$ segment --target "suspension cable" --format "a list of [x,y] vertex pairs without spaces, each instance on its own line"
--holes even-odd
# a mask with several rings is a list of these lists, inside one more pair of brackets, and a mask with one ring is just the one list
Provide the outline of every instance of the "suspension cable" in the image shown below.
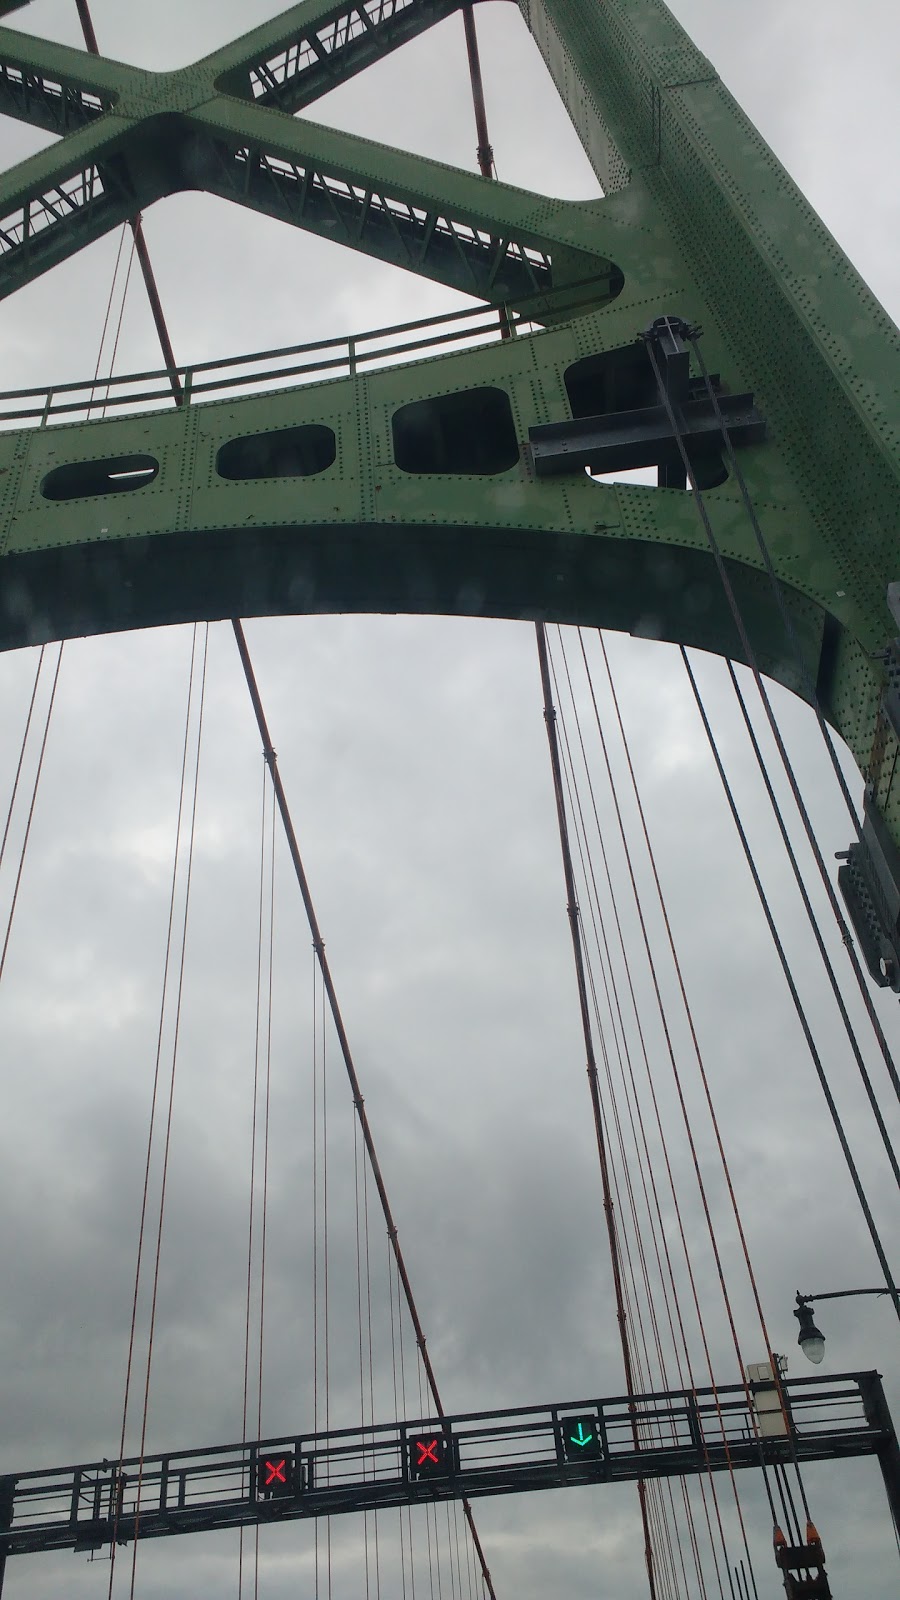
[[98,347],[94,373],[86,409],[88,420],[94,403],[94,397],[99,381],[99,374],[112,308],[123,248],[127,224],[123,224],[119,234],[118,245]]
[[[264,756],[270,772],[286,839],[313,940],[315,958],[320,971],[342,1058],[344,1062],[391,1245],[434,1404],[440,1418],[446,1416],[426,1342],[380,1165],[337,995],[291,817],[289,807],[242,626],[239,620],[232,618],[232,625],[263,747]],[[485,1584],[492,1600],[496,1600],[489,1571],[469,1501],[465,1497],[463,1507],[476,1548]]]
[[110,384],[114,371],[123,324],[125,309],[135,254],[135,239],[133,238],[129,254],[114,336],[112,349],[109,362],[109,369],[105,381],[105,389],[101,412],[101,417],[105,419],[109,400]]
[[[686,1107],[671,1033],[637,882],[634,864],[616,788],[595,692],[582,638],[582,648],[591,699],[633,897],[669,1062],[673,1073],[706,1220],[742,1378],[749,1406],[750,1396],[710,1211]],[[756,1585],[739,1495],[713,1372],[712,1361],[680,1205],[675,1185],[657,1097],[651,1074],[633,987],[629,976],[632,1003],[635,1009],[655,1118],[662,1142],[664,1156],[709,1375],[713,1387],[730,1478],[755,1595]],[[775,1512],[757,1428],[755,1435],[759,1449],[763,1480],[775,1522]]]
[[134,1597],[139,1540],[140,1510],[152,1364],[167,1186],[184,983],[188,922],[190,907],[205,699],[209,628],[206,622],[201,663],[195,759],[193,765],[191,810],[189,822],[184,901],[179,938],[179,957],[171,1061],[161,1173],[160,1192],[150,1310],[147,1354],[142,1413],[130,1587],[130,1600]]
[[[811,1031],[784,952],[738,810],[686,651],[682,645],[681,653],[694,696],[758,894],[806,1037],[813,1055],[819,1077],[847,1158],[849,1150],[824,1071],[824,1067],[812,1041]],[[784,1425],[806,1518],[810,1520],[810,1511],[797,1452],[794,1433],[776,1361],[772,1356],[772,1371],[781,1406]],[[856,1182],[857,1192],[889,1282],[890,1272],[861,1183]],[[793,1504],[787,1479],[783,1472],[783,1485],[776,1469],[774,1476],[781,1500],[784,1516],[789,1525]],[[728,662],[733,682],[752,739],[753,733],[732,665]],[[770,797],[781,822],[774,793]],[[760,769],[767,778],[759,750]],[[854,1164],[851,1168],[851,1177],[857,1172]]]
[[[661,1204],[630,1052],[618,990],[612,977],[612,959],[604,923],[595,876],[591,865],[591,881],[594,902],[600,911],[600,921],[607,964],[613,985],[616,1012],[631,1089],[630,1100],[626,1084],[626,1096],[644,1192],[654,1238],[658,1269],[664,1288],[667,1275],[672,1292],[690,1387],[696,1391],[696,1382],[672,1260],[662,1214]],[[656,1116],[656,1124],[662,1148],[697,1316],[707,1360],[710,1383],[715,1383],[700,1303],[695,1284],[677,1192],[675,1188],[665,1131],[660,1115],[651,1073],[646,1041],[625,944],[616,891],[613,882],[595,794],[576,705],[562,632],[557,629],[564,669],[575,716],[578,735],[609,897],[617,933],[618,945],[629,994],[645,1071]],[[579,629],[579,640],[599,736],[626,858],[630,862],[621,812],[619,807],[585,650],[583,635]],[[707,1469],[720,1541],[727,1573],[729,1562],[716,1485],[707,1454]],[[664,1296],[680,1384],[686,1386],[667,1291]],[[721,1578],[706,1498],[706,1485],[701,1477],[701,1491],[717,1579],[721,1595]],[[664,1275],[647,1189],[648,1176],[666,1264]],[[635,1113],[640,1134],[640,1146],[634,1128]],[[724,1438],[724,1425],[720,1411],[719,1416]],[[632,1099],[634,1104],[634,1114],[630,1109]]]
[[[363,1283],[362,1212],[360,1197],[359,1126],[351,1105],[349,1109],[352,1123],[356,1276],[359,1374],[359,1403],[361,1423],[363,1427],[372,1420],[367,1402],[365,1379],[365,1349],[363,1304],[364,1300]],[[369,1512],[363,1510],[363,1533],[365,1588],[366,1600],[370,1598],[370,1567]],[[364,1477],[368,1475],[368,1462],[364,1455],[362,1464]],[[369,1272],[369,1261],[366,1257],[366,1277]]]
[[[251,1101],[250,1162],[248,1203],[247,1262],[245,1300],[241,1438],[246,1443],[249,1406],[249,1395],[254,1225],[255,1220],[258,1094],[260,1058],[259,1043],[261,1027],[263,975],[263,936],[264,918],[267,785],[267,767],[262,763],[262,800],[260,838],[255,1014],[253,1065]],[[240,1526],[238,1544],[238,1600],[243,1592],[244,1526]],[[260,1437],[261,1430],[258,1426],[256,1436]]]
[[[120,1478],[125,1452],[126,1431],[131,1388],[139,1295],[149,1197],[149,1186],[158,1093],[162,1061],[162,1046],[173,939],[179,852],[185,799],[191,711],[195,673],[198,627],[196,623],[193,628],[178,804],[164,957],[162,986],[142,1192],[138,1239],[125,1377],[117,1472]],[[117,1494],[110,1562],[108,1600],[112,1598],[120,1505],[120,1498]]]
[[[162,350],[176,406],[183,403],[184,395],[150,258],[143,232],[141,216],[139,212],[127,221],[131,230],[159,342]],[[75,0],[76,7],[87,49],[91,54],[99,55],[99,47],[90,12],[89,0]]]
[[860,823],[856,807],[851,796],[829,728],[823,713],[817,687],[799,640],[794,623],[786,604],[783,586],[775,568],[769,547],[756,512],[740,462],[696,333],[692,332],[689,340],[698,363],[717,423],[722,433],[730,468],[738,485],[770,583],[787,638],[801,673],[807,696],[812,707],[845,803],[858,835],[860,831]]
[[[655,856],[638,787],[604,640],[601,634],[600,643],[633,790],[680,992],[722,1168],[766,1351],[771,1360],[773,1378],[779,1398],[784,1422],[789,1438],[793,1444],[789,1413],[770,1339],[757,1282],[721,1134],[720,1127],[685,985],[658,872]],[[796,1461],[797,1477],[807,1516],[809,1512],[799,1466]],[[737,1354],[741,1358],[727,1293],[726,1302]],[[751,1398],[746,1376],[741,1362],[745,1390],[749,1407]],[[760,1439],[760,1459],[766,1476]],[[714,1252],[718,1263],[718,1247],[714,1243]],[[693,1149],[693,1138],[689,1131],[689,1141]]]
[[[319,1182],[318,1053],[318,968],[315,953],[313,949],[311,973],[312,985],[312,1101],[311,1110],[312,1244],[313,1277],[312,1311],[313,1429],[315,1435],[319,1430]],[[314,1518],[314,1559],[315,1597],[319,1600],[319,1578],[320,1564],[319,1541],[319,1518]]]
[[[0,980],[3,975],[10,941],[14,916],[18,901],[27,848],[30,836],[45,755],[63,655],[64,643],[60,641],[45,719],[39,755],[19,858],[2,949],[0,953]],[[4,834],[4,846],[7,839]],[[31,713],[29,709],[29,722]]]
[[[585,937],[582,948],[594,1020],[600,1045],[621,1170],[628,1202],[627,1213],[622,1201],[618,1170],[611,1166],[616,1210],[625,1223],[630,1216],[661,1383],[667,1388],[671,1387],[661,1337],[642,1230],[640,1224],[630,1162],[627,1157],[621,1113],[613,1081],[611,1059],[607,1044],[589,945]],[[560,705],[558,721],[562,734],[562,769],[595,943],[600,954],[598,918],[602,921],[581,796],[578,787],[565,715]],[[628,1227],[623,1225],[619,1236],[627,1269],[626,1302],[632,1309],[631,1325],[637,1327],[638,1345],[635,1351],[635,1371],[643,1393],[656,1388],[639,1292],[639,1276],[634,1264]],[[673,1550],[677,1549],[686,1586],[687,1578],[671,1483],[654,1486],[658,1501],[657,1518],[675,1592],[680,1592]],[[697,1554],[693,1515],[683,1478],[681,1479],[692,1550]],[[615,1033],[609,986],[601,955],[601,969],[621,1074],[621,1055]],[[584,753],[579,720],[564,655],[565,668],[579,739]],[[556,670],[547,651],[556,702],[560,700]],[[697,1579],[705,1597],[705,1582],[698,1564]],[[675,1544],[672,1539],[672,1524],[675,1528]],[[651,1235],[655,1238],[651,1213]],[[666,1300],[665,1284],[662,1280],[663,1295]],[[672,1514],[670,1521],[666,1497]]]
[[836,973],[829,957],[775,793],[769,777],[748,708],[732,662],[728,660],[727,665],[731,682],[791,867],[806,910],[858,1069],[896,1181],[900,1187],[900,1166],[858,1043],[857,1038],[842,995]]
[[[329,1432],[331,1423],[331,1394],[330,1379],[331,1349],[329,1224],[328,1121],[327,1033],[325,1023],[325,997],[323,992],[322,1001],[321,1060],[322,1186],[322,1225],[323,1297],[324,1392],[325,1430]],[[327,1600],[332,1600],[332,1521],[329,1515],[325,1520],[326,1540]],[[322,976],[322,986],[324,991],[324,976]]]
[[[694,1270],[688,1245],[687,1232],[673,1173],[666,1132],[651,1071],[646,1039],[626,948],[623,928],[589,771],[588,781],[611,905],[657,1131],[659,1137],[710,1383],[713,1387],[718,1418],[733,1492],[741,1523],[745,1548],[747,1541],[740,1512],[739,1495],[723,1414],[719,1403],[710,1348]],[[664,1036],[671,1059],[672,1043],[640,899],[630,850],[582,634],[579,629],[579,639],[596,726],[636,909]],[[635,1081],[631,1071],[631,1080],[641,1128],[645,1159],[655,1197],[691,1388],[696,1392],[696,1382],[670,1254],[664,1228],[657,1187]],[[710,1484],[720,1541],[727,1563],[727,1550],[715,1480],[710,1470]],[[560,640],[564,664],[569,673],[561,631]]]
[[[587,837],[586,821],[577,783],[565,716],[560,708],[560,724],[568,768],[567,785],[598,954],[630,1128],[651,1235],[680,1387],[687,1387],[667,1283],[671,1287],[690,1386],[695,1387],[689,1349],[659,1199],[612,962],[612,958],[597,881]],[[611,902],[619,933],[621,953],[630,985],[629,969],[592,778],[562,632],[558,629],[564,672]],[[651,1292],[648,1271],[612,1080],[607,1060],[607,1078],[613,1107],[620,1151],[651,1317],[661,1380],[668,1389],[671,1385]],[[694,1522],[685,1479],[681,1481],[694,1560],[702,1596],[706,1592]],[[719,1592],[723,1596],[721,1575],[706,1498],[706,1481],[700,1477],[701,1493]],[[727,1573],[729,1561],[717,1500],[715,1483],[704,1441],[707,1472],[716,1508],[723,1556]],[[599,1026],[598,1002],[589,953],[586,957],[596,1018]],[[550,658],[554,686],[557,676]],[[643,1037],[634,1005],[642,1044]],[[665,1253],[667,1272],[662,1266]]]
[[[267,950],[264,1113],[263,1122],[262,1207],[260,1254],[260,1285],[258,1339],[259,1352],[258,1371],[257,1438],[262,1436],[262,1415],[267,1255],[269,1156],[272,1067],[272,1045],[274,978],[276,809],[273,789],[271,804],[269,835],[269,908]],[[254,1570],[254,1600],[258,1600],[259,1570],[260,1525],[255,1525]]]
[[38,688],[47,646],[43,645],[40,649],[39,656],[21,743],[2,839],[0,843],[0,868],[2,866],[24,762]]
[[900,1298],[866,1193],[848,1141],[802,1001],[797,990],[790,966],[752,852],[687,654],[682,647],[682,656],[715,763],[745,856],[794,1005],[835,1129],[847,1167],[897,1314],[900,1319]]
[[[627,1392],[630,1398],[635,1394],[630,1347],[626,1322],[620,1258],[612,1200],[608,1160],[581,941],[580,924],[566,817],[558,744],[555,730],[556,716],[551,690],[545,626],[536,621],[535,629],[544,706],[544,716],[548,739],[567,901],[567,909],[572,943],[588,1078],[601,1176],[604,1214],[609,1245],[618,1324]],[[639,1479],[638,1488],[645,1545],[645,1556],[651,1600],[657,1592],[644,1482]],[[632,1411],[632,1424],[636,1447],[638,1440],[636,1420]]]
[[747,663],[750,667],[789,785],[866,1009],[896,1094],[900,1100],[900,1079],[885,1035],[873,1004],[870,992],[811,823],[790,758],[783,740],[746,626],[686,445],[683,432],[664,382],[652,339],[647,339],[646,345],[661,401],[667,415],[716,567]]

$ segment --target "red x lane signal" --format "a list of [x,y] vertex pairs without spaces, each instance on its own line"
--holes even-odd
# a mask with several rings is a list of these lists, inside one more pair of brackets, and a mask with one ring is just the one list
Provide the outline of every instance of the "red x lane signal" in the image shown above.
[[411,1479],[420,1479],[432,1477],[448,1477],[450,1470],[451,1456],[449,1436],[442,1430],[419,1436],[411,1436],[408,1440],[409,1471]]
[[258,1462],[258,1497],[267,1499],[277,1496],[291,1495],[294,1491],[294,1460],[292,1452],[279,1452],[260,1456]]

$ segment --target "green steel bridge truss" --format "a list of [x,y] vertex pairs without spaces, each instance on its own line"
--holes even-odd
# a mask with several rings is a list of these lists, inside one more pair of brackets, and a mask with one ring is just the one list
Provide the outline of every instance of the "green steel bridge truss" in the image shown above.
[[[308,0],[187,68],[156,74],[0,27],[0,110],[60,137],[0,177],[0,294],[6,295],[164,196],[185,188],[209,191],[460,290],[504,313],[518,335],[378,369],[354,360],[317,381],[241,397],[196,385],[175,408],[59,422],[61,394],[25,425],[0,431],[0,645],[10,648],[55,638],[202,618],[348,610],[472,614],[602,625],[743,657],[693,498],[681,488],[600,483],[585,475],[587,424],[654,405],[652,371],[638,337],[658,316],[678,316],[704,329],[702,349],[726,396],[749,396],[765,421],[739,459],[820,704],[852,749],[890,836],[900,844],[900,784],[887,652],[898,629],[885,598],[899,574],[900,374],[898,332],[774,156],[661,0],[519,0],[519,5],[601,183],[603,199],[577,203],[554,200],[321,126],[305,115],[318,97],[457,9],[460,0]],[[800,693],[806,692],[740,494],[714,448],[702,459],[706,502],[761,668]],[[541,474],[528,431],[576,424],[566,470]]]

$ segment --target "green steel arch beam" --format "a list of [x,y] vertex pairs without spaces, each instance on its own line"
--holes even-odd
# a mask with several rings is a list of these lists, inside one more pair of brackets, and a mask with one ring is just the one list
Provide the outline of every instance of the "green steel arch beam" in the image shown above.
[[[520,6],[599,177],[605,198],[580,204],[552,200],[326,129],[289,114],[374,57],[373,28],[389,50],[452,7],[412,0],[405,9],[305,4],[183,71],[153,75],[0,29],[1,107],[47,128],[52,111],[71,131],[0,179],[0,287],[23,283],[138,208],[179,187],[206,188],[541,320],[546,331],[459,353],[271,394],[125,418],[0,434],[0,643],[7,647],[46,638],[190,618],[320,610],[440,611],[579,620],[682,641],[740,658],[740,650],[691,496],[678,489],[591,483],[576,449],[568,474],[541,478],[527,447],[529,429],[584,414],[570,368],[595,357],[594,411],[621,410],[639,357],[618,357],[656,316],[675,313],[703,326],[706,362],[733,394],[752,392],[768,430],[741,458],[798,634],[827,712],[850,745],[896,840],[900,834],[895,735],[882,713],[883,666],[874,658],[896,633],[884,596],[897,574],[900,447],[899,334],[788,176],[661,0],[521,0]],[[707,490],[708,506],[764,670],[800,691],[801,681],[734,481]],[[297,455],[292,477],[280,475],[263,435],[323,429],[334,449]],[[143,487],[127,489],[88,463],[152,462]],[[459,432],[484,448],[459,452]]]

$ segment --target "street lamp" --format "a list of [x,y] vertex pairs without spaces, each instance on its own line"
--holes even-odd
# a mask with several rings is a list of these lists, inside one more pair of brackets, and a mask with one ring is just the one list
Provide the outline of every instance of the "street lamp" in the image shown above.
[[798,1290],[796,1297],[797,1304],[794,1313],[800,1325],[798,1340],[801,1349],[809,1361],[817,1365],[822,1362],[824,1355],[825,1337],[814,1321],[811,1302],[820,1300],[868,1295],[882,1296],[890,1294],[892,1290],[886,1288],[860,1289],[826,1292],[814,1295],[801,1295]]
[[824,1357],[825,1337],[814,1322],[812,1310],[809,1301],[810,1297],[803,1297],[797,1292],[797,1308],[793,1311],[800,1324],[798,1340],[801,1349],[808,1360],[817,1365],[821,1363]]

